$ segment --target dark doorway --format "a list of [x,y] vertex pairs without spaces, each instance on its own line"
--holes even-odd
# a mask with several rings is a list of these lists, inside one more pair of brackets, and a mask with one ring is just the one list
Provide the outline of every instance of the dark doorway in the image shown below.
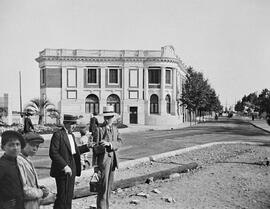
[[130,124],[137,124],[138,119],[137,114],[138,116],[137,112],[138,114],[137,109],[137,107],[130,107]]

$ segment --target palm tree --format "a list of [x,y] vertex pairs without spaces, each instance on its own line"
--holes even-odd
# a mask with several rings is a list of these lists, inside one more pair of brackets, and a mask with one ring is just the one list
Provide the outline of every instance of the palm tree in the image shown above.
[[36,115],[40,115],[39,116],[38,124],[40,125],[44,123],[43,119],[46,109],[51,106],[54,106],[48,99],[44,98],[35,98],[29,101],[31,102],[26,106],[25,110],[29,109],[33,111]]

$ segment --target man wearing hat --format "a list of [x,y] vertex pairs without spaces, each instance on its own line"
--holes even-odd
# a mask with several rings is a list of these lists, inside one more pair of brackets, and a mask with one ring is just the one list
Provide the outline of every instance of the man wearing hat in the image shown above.
[[75,176],[80,176],[81,172],[81,167],[80,154],[88,152],[91,145],[89,144],[78,147],[75,142],[75,137],[72,132],[77,121],[77,117],[70,115],[65,114],[63,121],[63,128],[55,132],[52,137],[49,151],[49,155],[52,161],[50,175],[56,179],[57,192],[56,199],[54,205],[54,209],[71,209],[74,188]]
[[24,203],[25,209],[39,209],[39,203],[40,199],[46,197],[48,194],[48,190],[43,186],[39,186],[38,183],[38,179],[37,174],[33,165],[30,159],[30,157],[34,156],[38,150],[40,144],[44,142],[44,139],[39,135],[35,133],[31,132],[24,134],[25,144],[26,142],[26,144],[17,158],[17,160],[20,172],[22,179],[24,191]]
[[100,186],[98,191],[97,200],[97,209],[109,209],[109,200],[113,183],[114,175],[115,168],[118,168],[118,160],[116,152],[122,143],[122,139],[120,137],[117,127],[113,123],[113,119],[115,115],[113,106],[104,106],[103,111],[104,123],[99,127],[97,129],[97,136],[92,140],[97,144],[93,148],[93,165],[97,166],[96,170],[100,171]]
[[17,162],[17,157],[21,151],[25,144],[24,140],[21,134],[15,131],[8,130],[2,133],[1,137],[1,147],[4,151],[3,155],[0,159],[0,209],[24,209],[23,196],[24,195],[23,190],[23,185],[20,173]]

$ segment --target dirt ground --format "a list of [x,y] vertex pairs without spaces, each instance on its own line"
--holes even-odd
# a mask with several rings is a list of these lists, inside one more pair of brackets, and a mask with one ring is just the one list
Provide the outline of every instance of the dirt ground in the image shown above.
[[[198,169],[182,174],[175,178],[156,181],[150,184],[142,184],[131,188],[127,188],[113,193],[110,202],[110,209],[167,209],[190,209],[213,208],[262,209],[270,208],[270,166],[257,165],[266,157],[270,157],[270,146],[261,146],[241,145],[237,144],[235,145],[218,145],[203,149],[194,151],[162,160],[156,163],[140,165],[136,167],[116,172],[117,179],[132,174],[142,174],[163,168],[166,168],[180,164],[191,162],[196,162],[200,165]],[[73,200],[73,209],[88,209],[90,205],[95,205],[95,196]],[[148,197],[141,197],[136,195],[141,192],[148,194]],[[152,191],[157,188],[161,193],[157,194]],[[134,199],[139,204],[131,204]],[[173,200],[169,203],[167,200]]]

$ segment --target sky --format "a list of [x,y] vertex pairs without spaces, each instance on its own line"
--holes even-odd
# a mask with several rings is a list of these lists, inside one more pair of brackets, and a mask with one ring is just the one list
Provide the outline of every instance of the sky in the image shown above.
[[0,93],[10,93],[14,109],[19,109],[19,71],[22,71],[22,96],[24,105],[31,99],[39,96],[39,67],[35,59],[44,48],[97,49],[123,49],[160,50],[162,46],[173,45],[177,54],[185,64],[203,73],[219,96],[222,104],[227,106],[232,105],[246,94],[257,91],[258,93],[265,88],[270,88],[270,0],[144,0],[101,0],[97,1],[91,0],[0,0]]

